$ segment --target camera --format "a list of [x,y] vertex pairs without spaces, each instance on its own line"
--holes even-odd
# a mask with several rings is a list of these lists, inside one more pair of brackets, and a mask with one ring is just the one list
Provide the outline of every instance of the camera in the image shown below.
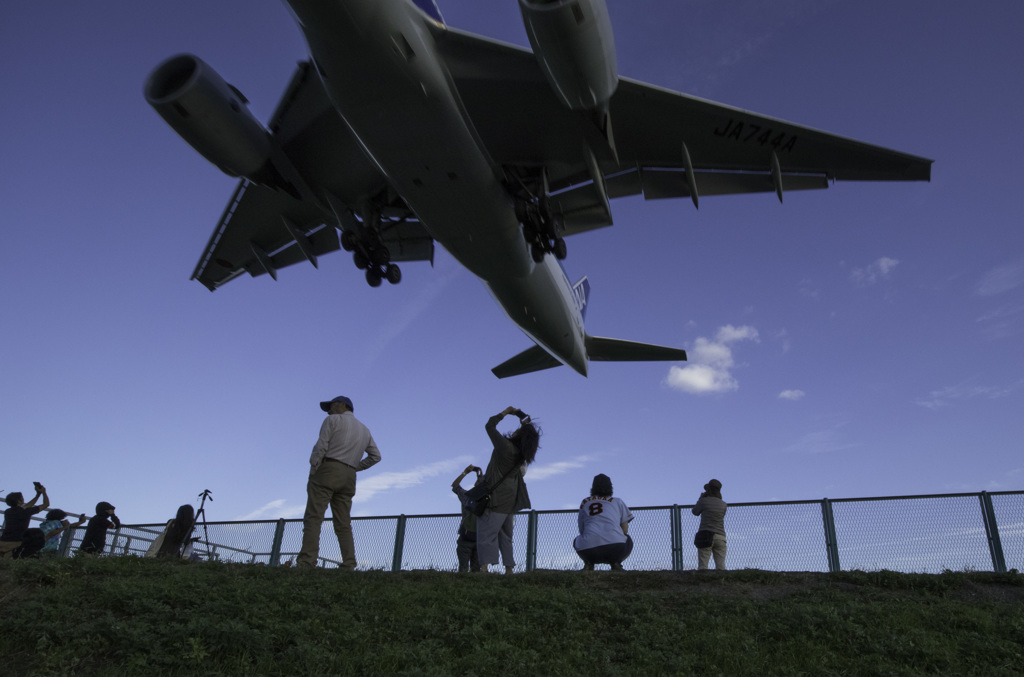
[[40,482],[37,481],[33,482],[34,487],[37,492],[41,493],[45,491],[45,488]]

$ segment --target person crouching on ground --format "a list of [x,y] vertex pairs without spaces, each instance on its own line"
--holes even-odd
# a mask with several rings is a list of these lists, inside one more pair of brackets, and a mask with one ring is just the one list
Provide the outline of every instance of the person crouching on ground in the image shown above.
[[[532,508],[524,479],[527,467],[534,461],[539,445],[540,430],[525,413],[511,406],[487,420],[485,429],[493,445],[493,450],[484,477],[485,482],[492,488],[487,509],[477,519],[477,546],[482,572],[487,573],[490,565],[499,563],[499,554],[507,574],[512,573],[515,567],[513,544],[514,513]],[[506,415],[515,414],[520,420],[520,428],[507,435],[497,432],[497,425]]]
[[610,564],[613,571],[623,571],[622,562],[631,554],[633,547],[633,540],[628,534],[628,524],[633,519],[633,515],[623,500],[613,496],[613,486],[609,476],[599,473],[593,479],[590,495],[582,501],[578,514],[578,523],[579,535],[574,539],[573,546],[584,563],[584,570],[593,572],[595,564]]
[[704,486],[704,490],[692,510],[692,514],[701,517],[699,529],[695,537],[694,543],[698,550],[698,570],[707,570],[710,556],[714,556],[715,570],[724,571],[727,548],[727,542],[724,527],[724,519],[727,509],[727,505],[722,499],[721,493],[722,483],[716,479],[712,479]]
[[112,526],[119,529],[121,525],[119,518],[115,514],[115,507],[107,502],[99,502],[96,506],[96,514],[88,522],[83,540],[79,549],[80,553],[95,555],[101,554],[105,547],[107,531]]
[[39,527],[44,532],[45,543],[39,553],[46,557],[54,557],[58,555],[62,534],[66,531],[79,526],[86,521],[85,514],[81,515],[75,524],[71,525],[67,519],[67,513],[63,510],[56,509],[48,511],[46,519]]

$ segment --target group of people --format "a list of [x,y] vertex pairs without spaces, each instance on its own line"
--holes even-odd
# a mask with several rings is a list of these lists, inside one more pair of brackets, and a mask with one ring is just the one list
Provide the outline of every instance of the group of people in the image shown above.
[[[39,527],[31,527],[31,518],[48,509],[50,502],[45,488],[40,482],[34,482],[35,495],[28,503],[21,492],[13,492],[7,495],[5,501],[8,507],[4,512],[4,523],[0,538],[0,558],[10,557],[18,559],[56,556],[59,552],[62,536],[66,532],[80,526],[87,521],[83,513],[74,524],[70,523],[68,513],[60,509],[49,510]],[[89,520],[79,549],[80,553],[91,555],[102,553],[105,547],[107,532],[111,526],[120,528],[120,520],[116,515],[114,506],[106,502],[96,504],[96,514]]]
[[[459,498],[463,509],[455,547],[460,571],[487,571],[501,562],[506,573],[514,572],[513,530],[515,513],[532,508],[524,477],[537,454],[541,430],[524,411],[510,406],[486,420],[485,429],[493,447],[486,470],[470,464],[452,483],[452,490]],[[349,397],[339,396],[319,404],[327,415],[312,451],[301,549],[296,563],[300,567],[312,567],[318,564],[321,527],[328,504],[342,556],[340,570],[354,570],[357,564],[351,526],[350,508],[356,489],[356,473],[377,464],[382,458],[368,428],[354,416],[354,405]],[[609,564],[613,571],[623,571],[623,562],[632,553],[633,541],[627,530],[634,516],[624,501],[614,496],[611,478],[601,473],[594,477],[589,496],[582,500],[577,517],[579,535],[572,542],[585,570],[593,570],[596,564]],[[691,512],[702,519],[694,541],[698,551],[698,569],[706,569],[713,555],[716,570],[724,570],[727,546],[723,520],[728,507],[721,497],[721,481],[710,479]],[[496,428],[504,418],[513,415],[519,419],[518,428],[502,435]],[[475,486],[467,491],[460,484],[471,472],[476,474]]]
[[[514,572],[513,530],[515,513],[532,508],[524,476],[537,455],[541,430],[524,411],[510,406],[486,420],[485,429],[493,448],[486,470],[470,465],[451,484],[463,507],[456,548],[460,571],[487,571],[501,562],[506,573]],[[301,550],[296,563],[299,568],[318,565],[321,527],[328,505],[341,553],[340,570],[354,570],[357,564],[351,524],[351,503],[356,491],[356,473],[377,464],[382,458],[368,428],[354,416],[354,404],[348,396],[339,396],[319,404],[326,416],[311,455]],[[612,480],[604,473],[594,476],[589,495],[581,502],[577,520],[579,533],[572,542],[585,570],[593,570],[596,564],[609,564],[613,571],[621,571],[634,546],[627,529],[634,516],[622,498],[613,496]],[[30,528],[30,519],[50,507],[45,487],[36,481],[36,495],[27,504],[19,491],[6,496],[7,509],[0,539],[0,557],[26,558],[57,553],[63,533],[86,522],[84,514],[72,525],[65,510],[50,510],[39,528]],[[698,569],[706,569],[713,555],[716,570],[724,570],[727,546],[723,520],[728,507],[721,497],[721,481],[711,479],[691,511],[702,519],[694,541],[698,551]],[[105,546],[108,528],[121,526],[113,505],[101,501],[87,525],[79,553],[100,554]],[[497,430],[498,423],[512,414],[520,420],[517,429],[504,435]],[[475,492],[461,487],[462,480],[471,473],[476,473]]]

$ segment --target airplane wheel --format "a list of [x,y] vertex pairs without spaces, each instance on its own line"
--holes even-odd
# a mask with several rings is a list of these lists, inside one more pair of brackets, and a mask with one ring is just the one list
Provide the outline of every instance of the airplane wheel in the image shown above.
[[369,264],[369,260],[367,256],[360,251],[355,251],[353,254],[353,260],[355,264],[358,269],[362,270],[367,268]]
[[371,259],[374,264],[380,266],[386,266],[390,261],[390,253],[386,246],[381,245],[381,246],[373,249],[371,253]]
[[543,261],[545,253],[543,248],[538,244],[533,244],[531,247],[531,254],[533,259],[535,263],[540,263]]
[[372,287],[379,287],[382,282],[382,277],[380,271],[376,268],[371,267],[366,269],[366,279],[368,284]]
[[355,234],[350,231],[343,231],[340,240],[340,244],[345,251],[351,252],[355,250],[357,238],[356,238]]
[[401,280],[402,277],[400,268],[395,264],[389,264],[386,269],[385,276],[390,284],[398,284]]
[[567,247],[565,241],[561,238],[557,238],[554,243],[553,251],[555,255],[558,260],[564,260],[567,255]]

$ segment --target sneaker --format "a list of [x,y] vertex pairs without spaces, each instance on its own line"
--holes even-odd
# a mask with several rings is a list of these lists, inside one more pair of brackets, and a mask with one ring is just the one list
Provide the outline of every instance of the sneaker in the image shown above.
[[585,563],[583,567],[583,571],[594,571],[594,564],[592,563]]
[[617,571],[621,572],[625,571],[621,563],[612,563],[611,566],[611,571]]

